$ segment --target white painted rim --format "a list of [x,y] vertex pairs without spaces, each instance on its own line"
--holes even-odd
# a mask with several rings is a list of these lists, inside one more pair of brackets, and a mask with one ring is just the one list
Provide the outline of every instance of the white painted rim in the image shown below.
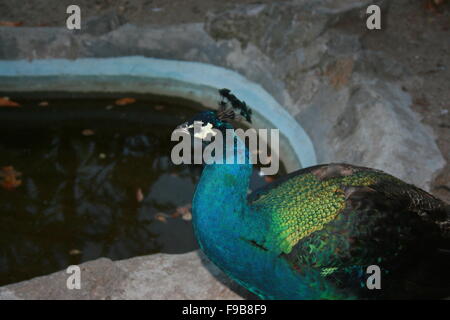
[[132,57],[102,58],[86,58],[74,60],[58,59],[0,61],[0,77],[40,76],[135,76],[166,80],[173,80],[185,83],[218,89],[223,88],[228,88],[241,99],[245,101],[249,106],[263,116],[268,115],[266,119],[285,136],[303,167],[307,167],[317,164],[316,156],[313,145],[309,137],[300,125],[273,97],[258,84],[250,81],[235,71],[203,63],[161,59],[134,56]]

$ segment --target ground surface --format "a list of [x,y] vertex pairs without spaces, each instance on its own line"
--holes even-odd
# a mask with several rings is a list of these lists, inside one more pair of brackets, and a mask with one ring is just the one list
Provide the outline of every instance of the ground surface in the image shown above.
[[225,10],[232,7],[236,4],[267,3],[274,2],[269,0],[225,0],[131,0],[98,0],[94,1],[84,0],[41,0],[22,2],[19,6],[16,0],[2,0],[0,4],[0,20],[9,21],[22,21],[24,26],[64,26],[67,17],[66,10],[68,5],[75,4],[80,6],[83,19],[93,16],[101,15],[108,11],[115,11],[121,14],[128,21],[136,25],[147,24],[169,24],[199,22],[203,22],[207,12],[211,10]]
[[[450,6],[448,1],[436,10],[427,8],[426,0],[391,0],[389,13],[383,15],[382,31],[368,32],[363,42],[365,47],[372,50],[382,51],[392,57],[408,71],[409,75],[401,79],[404,89],[413,96],[413,109],[423,117],[422,121],[433,129],[440,149],[447,162],[446,166],[435,179],[432,186],[432,192],[446,201],[450,201],[450,72]],[[208,11],[218,11],[225,10],[239,4],[270,3],[270,0],[206,0],[123,0],[113,1],[107,0],[99,1],[77,0],[84,18],[102,15],[112,10],[118,12],[125,21],[134,24],[172,24],[194,22],[203,22]],[[19,6],[16,0],[2,0],[0,4],[0,22],[5,21],[19,23],[25,26],[63,26],[67,16],[65,12],[68,5],[75,3],[70,0],[50,0],[23,2]]]

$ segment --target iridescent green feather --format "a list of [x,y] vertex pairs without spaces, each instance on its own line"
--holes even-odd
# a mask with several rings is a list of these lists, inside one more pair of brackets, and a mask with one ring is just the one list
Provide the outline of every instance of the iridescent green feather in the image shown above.
[[331,285],[335,290],[323,290],[324,294],[331,292],[336,299],[336,288],[355,293],[359,298],[380,294],[379,291],[368,291],[365,285],[366,267],[374,264],[382,266],[383,279],[390,281],[390,289],[383,292],[385,298],[402,289],[409,278],[403,278],[403,271],[415,265],[420,254],[426,259],[427,249],[431,247],[429,259],[435,259],[436,239],[440,238],[438,225],[433,221],[424,221],[423,214],[426,210],[437,212],[447,210],[444,204],[427,193],[392,176],[377,170],[340,164],[333,164],[309,168],[298,172],[257,192],[250,197],[251,209],[268,221],[269,229],[260,244],[288,261],[303,278],[315,278],[315,285]]
[[273,250],[277,250],[284,253],[289,253],[298,241],[315,231],[320,230],[337,216],[345,207],[345,193],[343,187],[348,186],[368,186],[375,183],[380,177],[378,172],[373,171],[361,171],[349,176],[333,178],[321,181],[312,173],[297,176],[290,179],[261,196],[252,203],[252,208],[262,214],[270,217],[270,231],[263,245]]

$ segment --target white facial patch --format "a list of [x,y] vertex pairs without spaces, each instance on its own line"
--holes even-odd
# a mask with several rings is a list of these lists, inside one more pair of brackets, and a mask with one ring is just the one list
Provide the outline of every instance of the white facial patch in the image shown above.
[[[205,126],[201,126],[197,132],[196,131],[194,127],[194,125],[191,125],[187,128],[194,128],[194,136],[195,138],[204,139],[210,134],[213,136],[214,136],[218,133],[217,132],[213,130],[213,126],[211,123],[207,123]],[[198,125],[198,124],[202,125],[204,123],[200,121],[197,122],[196,120],[195,124]]]

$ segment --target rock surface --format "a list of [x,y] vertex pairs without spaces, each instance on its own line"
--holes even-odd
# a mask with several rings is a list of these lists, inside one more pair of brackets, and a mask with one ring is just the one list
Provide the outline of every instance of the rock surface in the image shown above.
[[[410,72],[391,57],[380,51],[366,50],[361,43],[369,30],[365,27],[366,7],[371,1],[346,0],[337,2],[329,0],[313,1],[293,1],[234,5],[232,9],[212,11],[207,15],[204,23],[149,25],[128,24],[123,14],[106,11],[102,15],[89,17],[83,32],[74,32],[61,28],[0,28],[0,42],[5,44],[0,50],[0,59],[26,59],[104,57],[135,55],[209,63],[234,70],[260,85],[300,122],[315,144],[318,162],[345,162],[381,169],[404,180],[429,190],[433,179],[445,165],[445,161],[437,145],[432,131],[421,123],[418,115],[411,110],[412,99],[409,93],[402,90],[402,81]],[[378,1],[379,5],[386,11],[387,1]]]
[[177,255],[157,254],[115,262],[106,258],[102,258],[81,264],[81,289],[68,289],[66,283],[69,276],[64,270],[53,274],[6,286],[0,288],[0,299],[63,300],[67,299],[86,300],[99,299],[103,300],[116,299],[229,299],[255,298],[255,297],[233,282],[198,251]]

